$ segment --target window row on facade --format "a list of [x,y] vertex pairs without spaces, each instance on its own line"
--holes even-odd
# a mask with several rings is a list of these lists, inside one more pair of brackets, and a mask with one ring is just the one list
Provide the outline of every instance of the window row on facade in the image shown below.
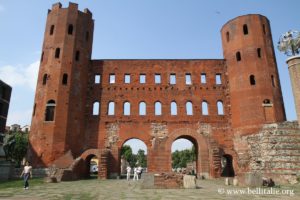
[[[56,105],[55,101],[51,99],[47,102],[46,106],[45,115],[45,121],[54,121],[55,111]],[[123,103],[123,115],[126,116],[130,116],[131,114],[131,106],[130,102],[127,101]],[[154,111],[155,116],[161,116],[162,114],[162,106],[161,102],[158,101],[154,103]],[[147,114],[147,104],[143,101],[139,103],[139,115],[142,116],[146,116]],[[194,114],[193,107],[193,105],[191,101],[187,101],[185,105],[186,115],[191,116]],[[116,115],[115,114],[115,102],[111,101],[108,103],[107,114],[107,115],[112,116]],[[176,101],[172,101],[170,105],[170,115],[173,116],[179,115],[177,111],[178,107]],[[223,101],[219,100],[218,100],[216,105],[217,109],[217,114],[220,115],[224,115]],[[209,105],[206,101],[202,101],[202,115],[206,116],[209,115]],[[91,113],[95,116],[99,115],[100,109],[100,103],[98,102],[94,102],[93,105],[93,113]],[[264,99],[262,103],[263,103],[262,106],[273,106],[271,101],[269,100],[271,99]],[[35,115],[36,105],[35,103],[33,110],[33,116]]]
[[[64,73],[61,81],[62,85],[67,85],[68,83],[68,74]],[[46,74],[44,74],[43,77],[42,81],[42,85],[46,85],[49,79],[50,75]]]
[[[236,53],[236,61],[238,62],[242,60],[241,52],[239,51],[237,52]],[[263,57],[262,56],[261,48],[257,48],[256,51],[258,59],[259,58]]]
[[[177,73],[171,73],[169,76],[169,84],[174,85],[177,83],[176,74]],[[185,84],[188,85],[192,85],[192,76],[190,73],[186,73],[185,76]],[[161,84],[162,82],[161,74],[157,73],[152,78],[154,79],[154,83],[157,84]],[[141,73],[140,75],[139,73],[139,83],[142,84],[146,84],[147,79],[146,74]],[[215,76],[215,84],[220,85],[222,84],[222,77],[220,73],[217,73]],[[131,79],[131,74],[124,74],[124,79],[123,83],[128,84],[130,84],[132,80]],[[109,84],[115,84],[116,82],[116,75],[114,74],[109,74]],[[202,73],[200,77],[200,81],[202,84],[206,84],[207,82],[207,80],[206,73]],[[101,82],[101,74],[96,74],[94,79],[94,83],[96,84],[100,84]]]
[[[73,35],[74,29],[74,28],[73,24],[68,24],[68,30],[67,28],[68,35]],[[49,34],[50,36],[54,35],[55,29],[55,25],[51,25],[50,28]],[[89,32],[87,31],[86,30],[85,35],[84,37],[87,42],[89,39]]]
[[[246,24],[244,24],[242,28],[243,32],[244,35],[248,35],[249,33],[248,25]],[[230,33],[228,30],[226,33],[226,41],[229,42],[231,40]],[[266,31],[265,24],[262,25],[262,29],[264,36],[266,33]]]
[[[115,114],[116,107],[115,102],[111,101],[108,104],[107,111],[107,115],[112,116],[116,115]],[[123,115],[126,116],[130,116],[131,114],[131,103],[127,101],[123,103]],[[147,106],[146,102],[143,101],[139,103],[139,116],[143,116],[147,115]],[[154,116],[158,116],[162,115],[162,106],[161,102],[158,101],[154,103]],[[186,115],[190,116],[194,114],[193,108],[193,104],[191,101],[187,101],[185,105],[185,107]],[[178,114],[177,109],[178,107],[176,102],[172,101],[170,105],[170,115],[175,116]],[[216,104],[217,110],[217,114],[220,115],[224,115],[224,113],[223,102],[219,100]],[[209,115],[209,104],[205,101],[203,101],[201,106],[202,108],[202,115]],[[98,102],[94,102],[93,105],[93,115],[99,115],[100,109],[100,103]]]
[[[59,59],[61,56],[61,50],[60,48],[56,48],[55,50],[54,57],[55,59]],[[75,53],[75,61],[79,61],[80,59],[80,52],[78,49]],[[41,57],[41,61],[39,62],[43,62],[44,56],[44,51],[43,50]]]

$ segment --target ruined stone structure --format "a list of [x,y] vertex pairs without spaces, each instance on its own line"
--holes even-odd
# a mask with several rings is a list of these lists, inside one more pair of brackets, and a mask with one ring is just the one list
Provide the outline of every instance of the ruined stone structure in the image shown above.
[[[134,138],[142,140],[147,146],[148,173],[171,172],[171,145],[178,138],[188,139],[195,145],[197,154],[196,169],[198,176],[209,178],[221,176],[222,170],[221,161],[223,157],[232,169],[231,175],[238,175],[257,168],[255,159],[259,157],[259,161],[264,162],[269,155],[257,155],[253,143],[255,137],[269,138],[268,133],[262,132],[268,123],[273,126],[286,120],[281,89],[272,40],[270,25],[266,17],[254,14],[241,16],[231,20],[222,27],[221,32],[224,54],[224,59],[177,59],[157,60],[153,59],[103,60],[91,60],[94,21],[89,10],[79,11],[77,4],[70,3],[69,8],[62,8],[62,4],[56,3],[48,13],[32,119],[30,138],[31,149],[29,157],[35,167],[48,167],[71,150],[75,163],[79,163],[78,158],[88,163],[92,156],[100,157],[99,168],[99,176],[103,178],[117,176],[120,172],[120,149],[127,140]],[[295,127],[294,137],[298,138],[296,146],[299,150],[299,127]],[[300,165],[297,159],[289,172],[293,172]],[[66,164],[73,165],[69,159],[65,159]]]
[[287,63],[288,65],[290,78],[293,91],[295,104],[297,116],[298,122],[300,125],[300,57],[299,55],[297,56],[293,56],[287,59]]

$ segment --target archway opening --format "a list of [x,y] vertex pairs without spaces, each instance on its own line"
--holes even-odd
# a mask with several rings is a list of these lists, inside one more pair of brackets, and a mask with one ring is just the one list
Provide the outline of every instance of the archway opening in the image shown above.
[[233,167],[233,159],[231,155],[227,154],[226,154],[222,156],[221,161],[222,172],[221,175],[223,177],[234,177],[235,175],[235,173]]
[[134,169],[136,168],[139,178],[141,178],[143,173],[147,172],[147,147],[145,143],[142,140],[133,138],[128,140],[122,145],[120,154],[121,158],[120,163],[120,170],[121,178],[126,178],[127,176],[127,172],[129,169],[130,173],[130,177],[133,177],[134,173]]
[[98,171],[99,161],[97,157],[98,156],[96,156],[92,154],[87,157],[85,163],[86,161],[86,177],[89,178],[97,178],[98,176]]
[[198,148],[197,141],[193,138],[189,136],[182,136],[178,138],[172,143],[171,149],[172,155],[172,171],[176,173],[182,173],[186,174],[195,175],[197,174],[198,164]]

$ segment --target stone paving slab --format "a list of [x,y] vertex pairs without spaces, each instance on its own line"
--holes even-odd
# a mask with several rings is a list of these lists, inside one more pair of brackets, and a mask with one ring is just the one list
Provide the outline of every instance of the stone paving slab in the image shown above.
[[[282,191],[288,189],[293,191],[296,194],[292,196],[288,195],[267,195],[245,194],[227,194],[228,191],[237,190],[247,191],[247,188],[243,187],[225,186],[222,180],[197,180],[198,189],[141,189],[141,181],[111,180],[85,180],[69,182],[53,183],[46,183],[31,187],[28,191],[21,188],[9,188],[0,190],[0,199],[2,200],[6,199],[11,200],[48,200],[46,199],[55,200],[65,199],[84,200],[125,200],[129,199],[152,200],[162,200],[205,199],[207,200],[212,199],[216,200],[231,199],[279,199],[299,199],[300,189],[300,184],[294,185],[283,186],[279,188],[273,188]],[[256,188],[250,188],[253,192]]]

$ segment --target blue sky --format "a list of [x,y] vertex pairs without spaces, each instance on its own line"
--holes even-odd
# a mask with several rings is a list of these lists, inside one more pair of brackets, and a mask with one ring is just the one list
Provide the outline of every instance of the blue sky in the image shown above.
[[[299,14],[300,0],[281,1],[277,0],[224,0],[205,1],[199,0],[108,0],[86,0],[72,1],[79,4],[79,9],[89,8],[93,14],[95,22],[93,53],[92,57],[96,59],[107,58],[113,59],[124,58],[198,58],[223,58],[220,31],[221,27],[229,20],[240,15],[258,13],[266,16],[270,21],[275,46],[281,34],[291,29],[300,30]],[[13,90],[8,118],[8,125],[16,123],[23,125],[31,123],[31,116],[37,75],[46,20],[47,12],[56,1],[36,0],[19,1],[15,0],[0,0],[0,79],[13,86]],[[287,57],[276,49],[276,54],[286,112],[288,120],[295,120],[296,116],[288,71],[285,61]],[[68,6],[68,1],[61,1],[64,7]]]

